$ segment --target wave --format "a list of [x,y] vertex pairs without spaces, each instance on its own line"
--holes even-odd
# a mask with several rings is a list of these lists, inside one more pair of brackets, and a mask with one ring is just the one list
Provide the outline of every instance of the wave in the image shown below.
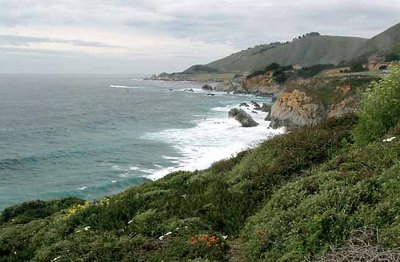
[[85,152],[81,151],[71,151],[61,150],[59,151],[49,152],[44,154],[38,155],[24,156],[17,158],[12,158],[0,159],[0,170],[4,169],[5,170],[21,170],[27,167],[31,168],[31,165],[36,163],[40,164],[44,161],[54,161],[68,156],[69,157],[73,156],[78,157],[85,155]]
[[273,136],[284,132],[283,128],[275,130],[269,128],[269,122],[264,120],[267,113],[259,111],[254,111],[254,107],[242,108],[248,113],[261,125],[250,128],[244,128],[234,119],[228,118],[227,113],[231,108],[238,107],[238,105],[229,105],[224,107],[216,107],[210,110],[215,115],[195,121],[196,127],[185,129],[169,129],[158,132],[146,134],[142,138],[168,143],[179,153],[179,157],[161,156],[165,159],[170,160],[171,167],[159,169],[148,175],[146,177],[153,180],[158,179],[172,172],[180,170],[191,171],[205,169],[211,166],[213,162],[231,157],[242,151],[255,146],[261,142]]
[[50,192],[40,195],[40,198],[47,199],[60,198],[67,197],[71,196],[78,197],[89,200],[96,199],[106,195],[114,194],[122,191],[127,188],[131,186],[141,184],[149,179],[142,177],[128,177],[123,179],[117,180],[110,180],[109,182],[100,184],[98,185],[94,185],[80,186],[74,189],[54,192]]
[[129,89],[135,89],[142,88],[137,86],[132,86],[116,85],[110,85],[110,88],[114,88]]

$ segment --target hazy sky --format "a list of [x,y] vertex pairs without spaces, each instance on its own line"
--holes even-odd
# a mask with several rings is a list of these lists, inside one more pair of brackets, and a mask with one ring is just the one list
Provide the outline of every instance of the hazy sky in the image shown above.
[[318,31],[322,34],[333,35],[347,35],[365,37],[371,37],[400,21],[400,0],[355,0],[249,0],[243,1],[229,0],[67,0],[0,0],[0,73],[15,72],[50,73],[147,73],[167,71],[180,71],[193,64],[206,63],[248,47],[269,42],[290,40],[294,37],[310,31]]

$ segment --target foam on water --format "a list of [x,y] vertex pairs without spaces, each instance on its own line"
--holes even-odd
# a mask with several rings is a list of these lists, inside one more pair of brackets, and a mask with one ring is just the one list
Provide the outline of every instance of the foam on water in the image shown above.
[[275,130],[269,128],[269,122],[264,120],[267,113],[259,111],[255,112],[253,107],[243,108],[246,112],[252,116],[260,125],[256,127],[244,128],[235,119],[227,117],[227,111],[239,105],[230,105],[223,107],[218,107],[211,109],[212,114],[208,117],[195,120],[195,127],[184,129],[169,129],[159,132],[147,134],[142,138],[165,142],[169,144],[181,155],[178,157],[162,156],[175,165],[171,167],[147,171],[153,171],[146,177],[154,180],[162,177],[171,172],[180,170],[191,171],[205,169],[211,166],[213,162],[231,157],[239,152],[254,146],[266,139],[270,137],[284,132],[284,128]]
[[115,88],[130,89],[137,89],[141,87],[135,86],[131,86],[117,85],[110,85],[111,88]]

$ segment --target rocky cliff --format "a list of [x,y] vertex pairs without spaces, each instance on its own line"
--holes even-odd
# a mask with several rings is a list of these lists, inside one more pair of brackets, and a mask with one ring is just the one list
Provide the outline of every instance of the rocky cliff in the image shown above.
[[308,96],[305,92],[297,90],[291,91],[286,91],[282,93],[280,97],[276,100],[271,109],[271,127],[276,128],[283,126],[294,126],[296,127],[306,125],[315,124],[321,122],[326,116],[326,111],[322,103],[314,99],[310,96]]
[[342,116],[348,113],[359,111],[360,94],[374,78],[368,77],[352,77],[348,78],[315,79],[304,81],[298,81],[289,83],[279,95],[277,99],[272,106],[270,115],[271,127],[276,128],[283,126],[296,127],[307,125],[314,125],[321,122],[327,118],[338,117]]

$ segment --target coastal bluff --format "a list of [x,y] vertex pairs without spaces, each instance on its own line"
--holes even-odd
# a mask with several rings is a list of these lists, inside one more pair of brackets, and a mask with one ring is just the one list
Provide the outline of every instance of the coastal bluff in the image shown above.
[[280,97],[276,100],[272,106],[271,111],[270,120],[271,118],[271,128],[278,128],[282,126],[286,126],[297,127],[305,125],[313,125],[318,123],[322,121],[326,116],[326,112],[322,103],[315,100],[304,92],[297,90],[290,92],[287,91],[282,93]]
[[277,128],[284,126],[289,127],[298,127],[308,125],[314,125],[322,122],[330,118],[337,118],[350,113],[358,112],[360,109],[361,94],[375,78],[368,77],[340,77],[342,78],[320,79],[311,79],[304,81],[296,81],[288,84],[280,93],[276,94],[276,99],[271,108],[271,112],[269,118],[271,122],[270,127]]

